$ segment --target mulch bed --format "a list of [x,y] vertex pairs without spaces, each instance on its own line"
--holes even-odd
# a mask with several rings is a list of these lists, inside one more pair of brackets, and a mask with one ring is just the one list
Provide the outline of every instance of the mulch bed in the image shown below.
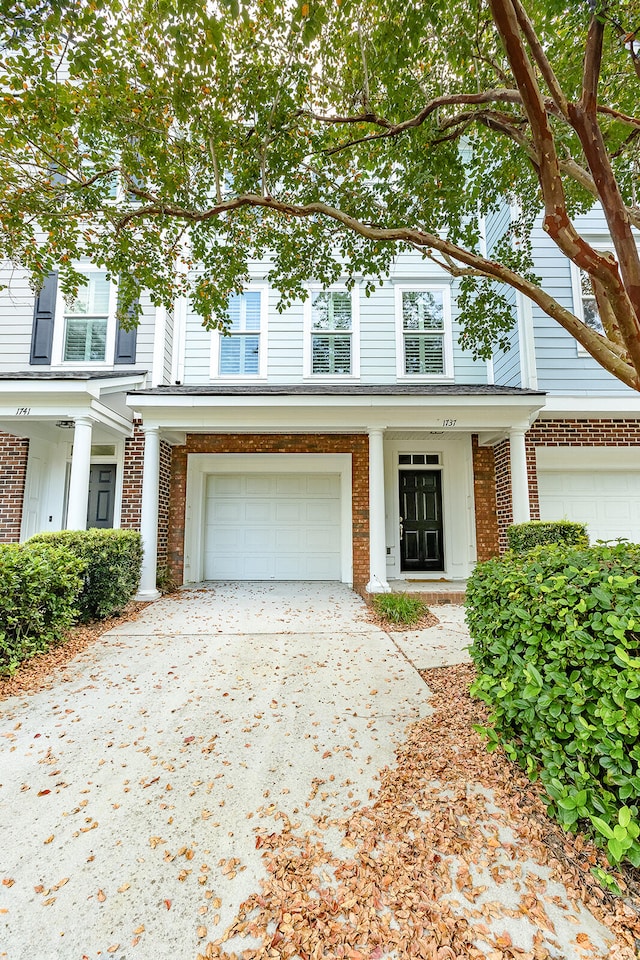
[[415,623],[410,625],[393,621],[379,615],[371,608],[367,612],[366,621],[387,632],[407,632],[418,631],[435,626],[440,622],[437,616],[431,611],[429,611]]
[[49,688],[60,679],[60,675],[75,657],[89,647],[105,632],[125,622],[136,620],[139,614],[148,604],[144,602],[131,601],[120,616],[108,618],[102,621],[74,626],[62,642],[43,653],[24,661],[12,677],[0,677],[0,701],[11,697],[34,693]]

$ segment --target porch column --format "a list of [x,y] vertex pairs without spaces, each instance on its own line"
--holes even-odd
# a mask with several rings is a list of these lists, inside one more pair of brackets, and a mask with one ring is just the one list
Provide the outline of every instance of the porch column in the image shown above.
[[140,585],[136,600],[152,600],[161,596],[156,586],[157,564],[157,544],[160,444],[159,431],[158,427],[143,427],[145,438],[141,512],[141,530],[143,554]]
[[390,588],[386,578],[386,535],[385,512],[383,444],[384,430],[372,428],[369,432],[369,538],[370,560],[370,579],[366,589],[370,593],[390,592]]
[[527,432],[523,429],[511,429],[510,434],[510,462],[513,523],[529,522],[530,518],[530,511],[525,437]]
[[67,529],[74,530],[86,530],[87,518],[91,453],[92,429],[93,424],[91,419],[86,417],[77,417],[74,422],[75,426],[68,497],[67,520]]

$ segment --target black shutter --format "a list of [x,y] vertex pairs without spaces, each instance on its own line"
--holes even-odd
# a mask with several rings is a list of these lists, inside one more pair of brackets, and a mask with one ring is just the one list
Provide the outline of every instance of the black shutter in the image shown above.
[[30,360],[30,364],[35,365],[51,364],[57,290],[58,273],[50,273],[46,278],[35,303],[33,321]]
[[[116,339],[114,363],[120,365],[131,364],[135,364],[136,360],[137,328],[137,324],[133,329],[127,330],[123,329],[119,321],[118,324]],[[134,312],[134,307],[133,304],[129,311],[131,316]]]

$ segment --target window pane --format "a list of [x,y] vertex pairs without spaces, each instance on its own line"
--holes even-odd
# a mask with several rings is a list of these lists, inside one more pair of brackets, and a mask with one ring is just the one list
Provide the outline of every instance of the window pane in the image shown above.
[[312,329],[317,330],[351,330],[351,294],[346,292],[323,291],[312,295]]
[[110,286],[106,278],[106,273],[91,272],[88,276],[88,285],[80,287],[75,300],[71,306],[67,307],[65,312],[70,315],[108,315]]
[[351,338],[347,336],[325,335],[327,336],[316,335],[312,336],[312,374],[351,374]]
[[416,335],[418,336],[405,336],[405,373],[410,374],[420,374],[424,375],[439,374],[444,373],[444,345],[442,336]]
[[221,338],[220,353],[220,374],[250,375],[259,373],[259,336],[232,335]]
[[260,327],[260,292],[256,291],[249,291],[244,294],[245,308],[246,312],[245,327],[246,330],[259,331]]
[[106,319],[70,319],[66,322],[64,353],[63,360],[68,361],[104,361],[106,354],[106,337],[107,323]]
[[241,306],[242,298],[240,295],[232,294],[229,299],[229,305],[228,314],[231,330],[240,330]]
[[403,326],[404,330],[444,330],[444,320],[443,297],[442,291],[417,291],[403,292],[402,297]]

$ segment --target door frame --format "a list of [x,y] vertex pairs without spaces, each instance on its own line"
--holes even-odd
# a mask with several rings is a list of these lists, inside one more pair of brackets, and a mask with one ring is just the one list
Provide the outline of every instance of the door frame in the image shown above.
[[[476,560],[476,536],[473,459],[471,432],[450,433],[427,431],[398,431],[385,434],[385,481],[387,564],[387,580],[466,580],[472,573]],[[401,571],[399,549],[399,456],[407,454],[439,454],[440,464],[425,464],[425,469],[440,469],[442,477],[442,502],[444,537],[444,571],[422,572]],[[406,464],[409,469],[417,466]]]
[[[398,499],[400,507],[400,477],[406,473],[423,474],[430,473],[438,476],[439,480],[437,492],[439,501],[440,523],[440,529],[441,537],[440,550],[442,561],[442,567],[420,570],[402,569],[402,539],[399,540],[398,562],[402,576],[409,579],[416,575],[420,577],[426,575],[443,575],[446,567],[444,508],[442,465],[438,464],[398,464]],[[406,521],[403,517],[403,526]],[[399,525],[400,523],[400,511],[399,513]]]
[[341,582],[353,584],[352,493],[352,454],[327,454],[323,453],[303,454],[233,454],[217,453],[213,454],[188,454],[185,502],[184,560],[184,583],[196,583],[202,581],[204,566],[204,541],[203,536],[205,509],[206,477],[211,474],[238,473],[309,474],[314,472],[340,475],[341,523]]
[[[105,464],[115,464],[116,468],[113,529],[119,529],[121,522],[124,470],[125,443],[123,439],[117,438],[96,439],[92,438],[92,448],[98,446],[115,446],[114,455],[92,455],[90,459],[90,465]],[[68,505],[68,494],[72,454],[72,442],[66,442],[67,449],[65,469],[64,494],[61,529],[66,529]]]

